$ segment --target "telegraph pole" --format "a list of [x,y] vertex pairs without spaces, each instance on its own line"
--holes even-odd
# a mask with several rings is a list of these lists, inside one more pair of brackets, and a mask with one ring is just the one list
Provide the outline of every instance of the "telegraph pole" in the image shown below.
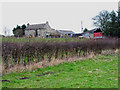
[[83,22],[81,20],[81,34],[83,31]]
[[5,36],[9,36],[10,34],[10,33],[9,29],[5,26],[3,29],[4,33]]
[[5,37],[7,35],[7,31],[6,27],[4,27],[4,31]]

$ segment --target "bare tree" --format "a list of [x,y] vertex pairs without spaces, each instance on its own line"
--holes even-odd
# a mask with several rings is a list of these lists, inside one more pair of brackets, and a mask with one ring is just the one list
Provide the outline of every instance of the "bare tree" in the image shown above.
[[94,25],[98,28],[104,29],[105,26],[106,28],[107,23],[110,19],[110,15],[108,11],[104,10],[100,12],[99,15],[98,15],[93,18],[92,18]]

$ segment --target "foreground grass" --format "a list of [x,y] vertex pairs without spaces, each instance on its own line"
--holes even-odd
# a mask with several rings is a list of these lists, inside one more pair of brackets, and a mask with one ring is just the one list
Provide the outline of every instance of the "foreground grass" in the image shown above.
[[[5,81],[5,82],[2,83],[3,86],[1,87],[14,88],[118,88],[118,56],[116,55],[112,55],[100,56],[101,55],[97,56],[92,59],[85,60],[72,62],[64,63],[55,66],[49,67],[51,66],[44,68],[39,68],[35,71],[31,71],[31,72],[26,71],[21,73],[12,73],[7,75],[3,75],[2,80],[9,80],[10,82]],[[23,79],[21,80],[19,79],[24,77],[27,77],[27,79]],[[38,75],[40,76],[35,76]]]

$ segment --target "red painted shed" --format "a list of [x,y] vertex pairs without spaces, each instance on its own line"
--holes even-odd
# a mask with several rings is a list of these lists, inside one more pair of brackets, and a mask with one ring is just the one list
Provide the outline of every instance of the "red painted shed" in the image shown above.
[[102,38],[103,37],[102,32],[100,29],[96,29],[98,30],[94,31],[94,38]]

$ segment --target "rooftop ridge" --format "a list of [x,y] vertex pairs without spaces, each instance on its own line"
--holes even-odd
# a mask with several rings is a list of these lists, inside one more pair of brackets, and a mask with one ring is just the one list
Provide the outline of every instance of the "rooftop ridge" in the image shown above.
[[47,23],[42,23],[40,24],[32,24],[28,26],[37,25],[45,25]]

